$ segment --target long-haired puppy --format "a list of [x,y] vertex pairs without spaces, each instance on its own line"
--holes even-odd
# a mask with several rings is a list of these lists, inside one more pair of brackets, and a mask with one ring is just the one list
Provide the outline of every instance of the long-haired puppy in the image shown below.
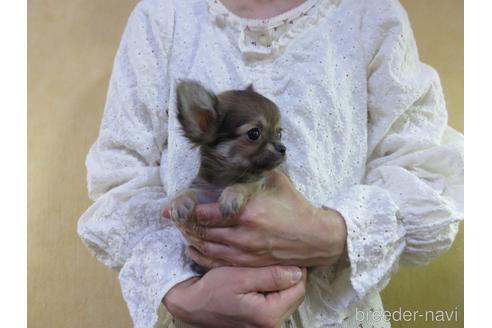
[[199,172],[189,187],[170,202],[170,215],[173,220],[190,220],[195,206],[202,203],[219,202],[221,212],[226,219],[236,216],[250,197],[264,187],[264,179],[260,173],[276,168],[285,158],[286,148],[281,141],[280,113],[276,105],[271,101],[253,90],[252,85],[244,90],[229,90],[216,95],[193,80],[178,83],[177,90],[177,117],[180,123],[185,137],[195,146],[200,147],[201,163]]

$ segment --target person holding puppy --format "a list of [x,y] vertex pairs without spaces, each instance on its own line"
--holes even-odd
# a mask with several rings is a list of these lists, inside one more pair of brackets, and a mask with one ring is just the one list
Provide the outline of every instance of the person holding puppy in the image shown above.
[[[462,136],[447,126],[447,114],[438,76],[433,69],[420,62],[408,19],[398,0],[269,0],[142,0],[131,15],[116,57],[100,133],[87,158],[89,195],[95,202],[79,220],[78,232],[93,254],[105,264],[120,271],[122,292],[136,327],[172,326],[225,327],[351,327],[389,327],[388,322],[356,321],[355,311],[383,311],[379,294],[400,264],[423,265],[441,254],[451,246],[462,218],[463,161]],[[281,115],[282,141],[288,151],[279,169],[265,172],[265,190],[254,193],[237,215],[225,219],[217,202],[194,206],[192,219],[174,225],[169,218],[169,202],[189,185],[200,169],[200,155],[182,133],[177,116],[176,87],[181,80],[197,81],[212,93],[244,89],[253,82],[254,91],[274,102]],[[193,262],[208,269],[202,276],[193,270]]]

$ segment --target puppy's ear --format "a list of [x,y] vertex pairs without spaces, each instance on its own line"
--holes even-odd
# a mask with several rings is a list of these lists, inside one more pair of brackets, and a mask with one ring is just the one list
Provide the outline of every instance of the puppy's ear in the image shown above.
[[245,90],[247,91],[251,91],[254,92],[255,91],[253,85],[254,84],[249,84],[246,88]]
[[178,119],[182,126],[185,136],[192,142],[198,145],[212,141],[214,135],[216,131],[218,118],[218,114],[216,110],[217,99],[215,95],[196,82],[192,81],[184,81],[177,84],[177,101]]

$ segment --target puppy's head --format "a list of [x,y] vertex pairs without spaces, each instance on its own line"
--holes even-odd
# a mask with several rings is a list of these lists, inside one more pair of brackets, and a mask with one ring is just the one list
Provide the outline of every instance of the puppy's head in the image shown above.
[[214,162],[216,166],[222,165],[222,169],[253,172],[257,173],[275,168],[285,159],[286,148],[281,141],[280,115],[277,106],[270,100],[254,91],[251,86],[244,90],[232,90],[216,95],[206,89],[197,82],[186,81],[180,83],[177,87],[177,98],[178,118],[183,128],[184,134],[195,146],[201,146],[202,160]]

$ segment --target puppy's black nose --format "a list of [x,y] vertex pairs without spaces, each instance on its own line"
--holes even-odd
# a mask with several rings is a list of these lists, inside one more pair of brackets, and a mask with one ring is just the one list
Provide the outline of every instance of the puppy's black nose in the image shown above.
[[282,154],[283,155],[285,155],[286,151],[286,147],[282,144],[275,144],[274,146],[276,150]]

